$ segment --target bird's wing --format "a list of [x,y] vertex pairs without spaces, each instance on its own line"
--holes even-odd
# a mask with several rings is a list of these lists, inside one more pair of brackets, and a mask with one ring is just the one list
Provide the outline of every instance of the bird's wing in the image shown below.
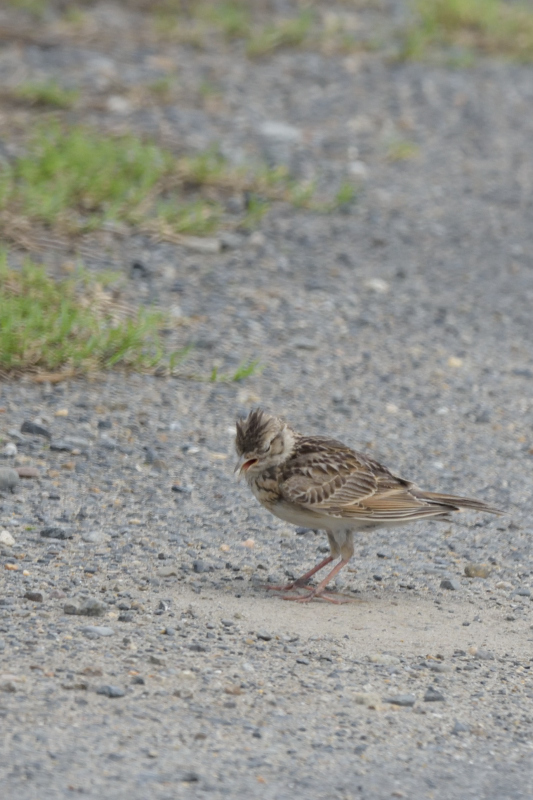
[[352,450],[341,443],[325,437],[303,437],[298,443],[295,452],[284,466],[280,488],[283,498],[289,502],[296,503],[317,511],[343,507],[350,507],[364,499],[372,497],[378,489],[378,480],[371,463],[365,456]]
[[294,454],[284,466],[280,490],[284,500],[325,515],[378,522],[442,515],[454,509],[451,505],[437,502],[428,503],[423,497],[415,497],[410,488],[416,489],[412,483],[396,476],[376,461],[333,440],[322,437],[303,437],[298,443]]

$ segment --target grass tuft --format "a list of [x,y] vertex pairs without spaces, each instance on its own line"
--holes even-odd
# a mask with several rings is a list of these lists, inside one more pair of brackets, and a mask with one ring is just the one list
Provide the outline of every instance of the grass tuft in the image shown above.
[[39,127],[29,144],[27,155],[18,159],[10,172],[4,173],[0,198],[0,207],[8,207],[48,224],[62,221],[69,231],[92,229],[109,220],[128,219],[140,202],[171,165],[171,157],[155,145],[145,144],[131,135],[115,139],[101,137],[78,127],[63,132],[57,123]]
[[296,18],[282,21],[266,26],[261,30],[251,35],[246,48],[247,55],[251,57],[258,57],[266,55],[280,48],[301,45],[306,39],[314,22],[314,14],[309,10],[303,10]]
[[[234,167],[214,148],[195,155],[178,158],[155,144],[145,142],[133,136],[107,137],[84,127],[63,128],[57,121],[49,121],[37,127],[27,146],[26,153],[7,166],[0,165],[0,230],[5,238],[27,247],[27,242],[46,226],[59,235],[69,236],[96,230],[109,223],[125,223],[148,234],[176,242],[183,235],[209,236],[222,227],[250,229],[257,225],[273,201],[285,201],[297,207],[325,212],[346,201],[338,198],[332,203],[316,202],[316,183],[296,181],[285,167],[268,168],[261,164]],[[227,197],[239,194],[247,200],[244,212],[237,216],[227,209]],[[352,190],[345,186],[340,192],[348,198]]]
[[14,89],[13,94],[14,97],[27,103],[34,106],[41,106],[62,109],[68,109],[72,107],[78,99],[79,93],[75,90],[69,90],[62,87],[54,80],[50,80],[45,82],[28,83],[22,84]]
[[244,2],[219,2],[200,5],[197,13],[199,17],[204,19],[210,23],[224,35],[227,39],[242,38],[247,38],[250,34],[250,13]]
[[530,3],[506,2],[499,0],[415,0],[414,7],[417,22],[407,31],[403,44],[402,57],[412,59],[423,59],[431,46],[459,47],[467,51],[472,50],[491,55],[500,55],[524,62],[533,61],[533,8]]
[[395,140],[389,143],[387,150],[387,161],[395,162],[413,159],[419,155],[420,150],[418,145],[412,141],[398,139],[400,140]]
[[245,361],[241,362],[233,374],[228,374],[220,373],[218,367],[214,367],[209,378],[209,382],[238,382],[254,375],[259,374],[264,368],[257,359],[250,361]]
[[[117,311],[117,305],[99,282],[80,269],[75,278],[59,281],[52,279],[42,267],[27,260],[20,271],[8,268],[5,253],[0,258],[0,370],[18,373],[29,370],[70,371],[82,373],[119,366],[135,369],[153,368],[163,363],[165,355],[160,333],[164,320],[160,313],[142,309],[132,313],[125,320]],[[172,354],[169,359],[174,366],[185,356],[185,352]]]
[[36,18],[40,19],[45,15],[47,8],[47,4],[46,0],[7,0],[7,5],[29,13]]

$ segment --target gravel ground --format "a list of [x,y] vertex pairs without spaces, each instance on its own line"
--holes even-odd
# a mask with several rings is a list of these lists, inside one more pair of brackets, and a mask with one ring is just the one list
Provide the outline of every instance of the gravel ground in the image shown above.
[[[322,215],[277,204],[254,233],[236,235],[211,256],[139,237],[113,241],[111,258],[130,276],[129,298],[154,301],[183,317],[179,342],[195,344],[191,369],[229,373],[244,359],[259,358],[265,371],[239,384],[113,374],[98,379],[41,385],[25,380],[0,385],[0,719],[0,779],[6,797],[156,800],[179,797],[352,799],[516,800],[533,796],[533,552],[531,543],[533,222],[533,81],[531,69],[485,60],[468,71],[386,62],[379,53],[345,56],[286,50],[252,63],[235,46],[199,52],[182,45],[149,46],[104,38],[85,45],[61,39],[54,47],[5,42],[0,50],[1,80],[56,76],[115,98],[118,84],[153,82],[155,64],[176,64],[185,100],[175,107],[136,108],[114,102],[85,118],[102,126],[176,137],[193,149],[217,141],[229,158],[260,157],[334,189],[350,175],[362,186],[357,202],[335,214]],[[325,535],[292,528],[269,516],[233,476],[234,417],[258,403],[285,416],[301,431],[336,435],[429,489],[476,496],[509,511],[502,519],[466,513],[456,524],[418,523],[411,528],[360,535],[352,565],[340,575],[336,586],[354,599],[345,606],[287,604],[264,587],[310,568],[325,553]],[[204,76],[215,76],[220,94],[216,109],[197,107],[192,86]],[[90,12],[110,29],[132,19],[120,6],[99,5]],[[419,147],[413,159],[388,160],[389,143],[407,139]],[[143,261],[146,271],[131,270],[132,259]]]

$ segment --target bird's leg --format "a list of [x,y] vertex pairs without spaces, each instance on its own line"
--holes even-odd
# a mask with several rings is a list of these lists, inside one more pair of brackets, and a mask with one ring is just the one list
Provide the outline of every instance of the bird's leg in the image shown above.
[[277,591],[289,591],[306,585],[314,574],[333,561],[334,557],[330,555],[314,567],[299,578],[289,584],[276,586],[266,586],[267,589]]
[[324,594],[327,585],[349,561],[351,559],[342,559],[319,584],[306,595],[294,596],[282,596],[284,599],[299,602],[309,602],[316,597],[320,597],[333,603],[338,604],[349,602],[349,598],[343,599],[335,599]]

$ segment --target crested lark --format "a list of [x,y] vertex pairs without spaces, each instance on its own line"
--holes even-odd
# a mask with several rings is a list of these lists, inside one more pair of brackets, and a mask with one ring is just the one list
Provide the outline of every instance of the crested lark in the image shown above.
[[305,602],[319,596],[332,602],[342,602],[324,594],[327,585],[349,561],[354,552],[353,532],[397,525],[424,518],[447,520],[450,512],[469,510],[498,514],[503,512],[478,500],[424,491],[411,482],[394,475],[385,467],[365,454],[353,450],[339,441],[322,436],[305,436],[298,433],[282,420],[259,409],[253,409],[246,419],[239,419],[236,424],[236,449],[240,459],[235,470],[243,473],[253,493],[260,503],[277,517],[292,524],[327,531],[331,554],[297,580],[285,586],[269,587],[284,591],[305,586],[314,574],[340,556],[340,560],[319,584],[304,595],[283,596],[287,599]]

